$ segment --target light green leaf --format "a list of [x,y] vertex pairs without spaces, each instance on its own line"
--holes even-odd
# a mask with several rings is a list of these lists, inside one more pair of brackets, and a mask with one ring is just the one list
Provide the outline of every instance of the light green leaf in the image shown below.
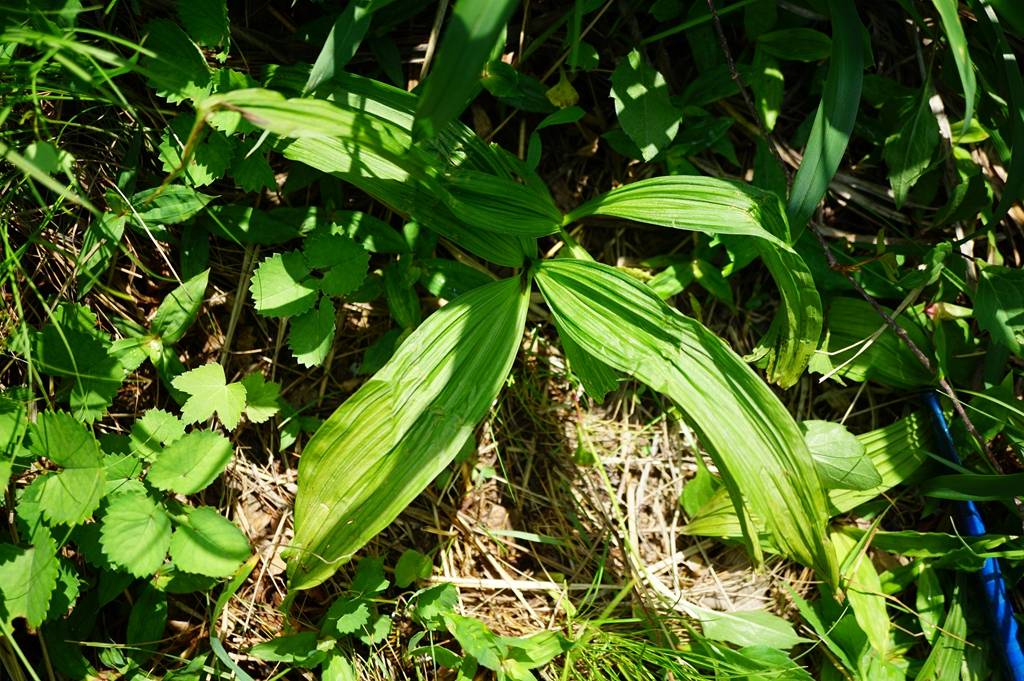
[[325,617],[321,630],[321,635],[334,636],[345,636],[361,630],[370,623],[370,603],[367,599],[356,596],[338,597],[330,607]]
[[511,13],[519,3],[515,0],[456,0],[452,16],[448,19],[432,69],[424,83],[417,107],[412,129],[414,138],[428,140],[434,138],[463,111],[480,88],[479,80],[483,69],[504,30]]
[[920,94],[901,110],[898,120],[896,132],[886,139],[882,155],[888,168],[888,175],[893,191],[896,208],[901,207],[912,187],[928,169],[933,155],[940,141],[938,123],[931,109],[929,102],[931,91],[930,83],[921,88]]
[[832,52],[832,41],[828,36],[818,31],[806,28],[788,28],[762,34],[757,39],[757,46],[768,54],[779,59],[809,62],[820,61],[828,58]]
[[252,373],[245,376],[241,381],[246,390],[246,401],[245,414],[251,423],[264,423],[280,411],[280,383],[266,381],[261,373]]
[[182,420],[186,423],[195,423],[210,418],[216,413],[226,428],[233,430],[237,425],[246,402],[246,389],[241,383],[227,383],[223,367],[216,363],[210,363],[176,376],[172,382],[173,387],[189,395],[182,409]]
[[318,649],[316,631],[305,631],[295,634],[282,636],[257,644],[250,649],[249,654],[254,657],[261,660],[286,663],[299,668],[312,668],[325,660],[327,653]]
[[312,309],[317,297],[316,282],[309,278],[310,271],[300,251],[290,251],[283,253],[279,253],[265,259],[255,270],[250,287],[257,312],[265,316],[278,317],[298,315]]
[[444,616],[444,620],[449,631],[462,648],[466,656],[474,658],[480,665],[488,669],[497,671],[501,668],[502,662],[507,652],[507,647],[500,643],[499,637],[492,633],[484,623],[474,618],[452,613]]
[[189,220],[201,211],[216,196],[199,193],[193,188],[182,185],[169,185],[142,191],[132,196],[130,202],[134,210],[132,214],[136,221],[151,228],[158,225],[178,224]]
[[[856,436],[858,440],[864,447],[865,454],[883,480],[877,487],[867,490],[834,489],[828,490],[829,513],[832,517],[848,512],[882,494],[913,475],[929,457],[929,451],[935,449],[930,439],[931,432],[929,419],[919,414],[913,414],[885,427]],[[690,535],[735,538],[742,537],[742,528],[724,488],[715,494],[700,510],[700,515],[683,528],[683,532]],[[764,525],[760,519],[755,517],[753,522],[763,529]],[[771,540],[764,534],[761,540],[767,543]]]
[[137,456],[147,461],[153,461],[161,450],[161,446],[170,444],[185,435],[185,426],[177,416],[160,409],[150,409],[132,425],[130,436],[131,452]]
[[781,108],[784,92],[784,76],[778,63],[773,57],[766,54],[762,48],[758,47],[755,51],[754,64],[754,76],[751,82],[751,87],[754,97],[756,109],[766,130],[770,132],[774,129]]
[[994,474],[979,474],[968,473],[937,476],[921,482],[920,494],[935,498],[957,500],[990,501],[1009,500],[1019,495],[1024,486],[1024,473]]
[[841,424],[827,421],[807,420],[800,423],[805,440],[813,458],[819,476],[827,489],[838,488],[861,490],[873,489],[882,483],[882,479],[866,454],[863,444]]
[[974,313],[980,327],[988,332],[994,341],[1005,346],[1018,356],[1024,356],[1024,270],[990,265],[980,268],[977,292],[974,298]]
[[824,196],[845,152],[858,111],[863,80],[864,38],[865,32],[853,0],[828,0],[832,23],[832,54],[821,102],[817,110],[802,161],[792,185],[787,210],[794,237],[798,236]]
[[0,617],[9,629],[16,618],[24,617],[30,627],[38,627],[47,616],[52,593],[57,583],[59,565],[57,558],[58,548],[46,527],[38,526],[32,535],[32,546],[26,549],[7,544],[0,544]]
[[934,643],[931,651],[913,681],[958,681],[961,677],[961,669],[963,665],[968,637],[968,629],[963,609],[961,585],[958,581],[950,600],[950,605],[942,624],[939,637]]
[[49,472],[33,481],[44,516],[53,523],[75,525],[86,519],[98,506],[103,495],[105,476],[102,452],[93,434],[82,424],[69,414],[61,412],[45,412],[38,415],[36,422],[30,426],[31,440],[30,448],[33,453],[46,457],[63,469],[58,472]]
[[763,645],[783,650],[787,650],[808,640],[796,634],[792,624],[777,615],[761,610],[751,610],[724,612],[705,609],[700,609],[696,616],[701,622],[704,635],[712,640],[729,642],[739,646]]
[[[536,278],[561,330],[587,351],[670,397],[682,409],[721,472],[739,514],[750,512],[766,520],[773,539],[788,556],[817,570],[821,578],[834,584],[838,578],[835,557],[825,532],[827,514],[825,497],[798,425],[776,396],[723,341],[699,324],[664,304],[651,289],[613,268],[591,262],[563,259],[542,262]],[[760,556],[756,529],[748,524],[745,535],[756,556]]]
[[831,536],[838,557],[843,564],[853,562],[843,575],[847,582],[845,592],[857,623],[868,639],[871,646],[879,657],[886,659],[892,646],[890,639],[891,624],[886,608],[886,600],[878,574],[869,557],[861,550],[856,540],[840,531],[832,531]]
[[111,562],[137,577],[150,576],[162,565],[169,546],[171,535],[171,523],[163,507],[148,495],[136,493],[129,493],[113,497],[103,517],[100,532],[100,541],[103,552]]
[[383,369],[367,382],[324,423],[304,449],[301,457],[295,511],[295,538],[289,558],[290,587],[301,590],[319,584],[400,513],[459,452],[497,394],[514,359],[524,327],[528,296],[517,277],[476,288],[435,312],[410,335]]
[[525,636],[513,637],[502,636],[497,638],[498,642],[507,648],[506,658],[503,662],[503,666],[512,661],[518,663],[522,669],[533,669],[545,666],[555,658],[571,649],[574,644],[557,631],[542,631],[537,633]]
[[667,176],[638,181],[604,194],[574,210],[565,218],[567,223],[592,215],[608,215],[678,229],[694,230],[712,234],[758,237],[754,246],[774,278],[782,296],[782,303],[767,332],[750,358],[765,365],[770,380],[785,388],[795,384],[806,367],[818,344],[822,325],[821,302],[806,262],[787,245],[792,237],[778,197],[774,193],[747,185],[701,176]]
[[292,319],[288,340],[288,344],[296,360],[305,367],[319,366],[328,355],[333,344],[335,332],[335,308],[330,298],[324,296],[316,307]]
[[945,613],[945,596],[939,578],[937,570],[927,563],[919,562],[914,566],[922,568],[916,582],[915,606],[922,632],[927,642],[931,645],[935,642],[942,617]]
[[649,161],[672,142],[678,131],[682,116],[680,111],[670,102],[667,84],[662,74],[645,62],[639,51],[634,49],[618,64],[611,77],[612,88],[611,95],[614,100],[617,117],[623,129],[640,150],[643,160]]
[[968,43],[959,16],[959,2],[955,0],[931,0],[940,16],[945,34],[953,56],[963,89],[965,110],[961,129],[968,130],[973,116],[974,101],[976,92],[976,80],[973,68],[973,64],[968,51]]
[[213,577],[224,577],[232,575],[250,555],[251,551],[248,540],[241,530],[211,507],[201,506],[190,511],[185,522],[176,527],[170,541],[170,554],[175,566],[183,571]]
[[182,494],[192,494],[205,488],[221,474],[233,455],[233,448],[230,441],[219,433],[208,431],[193,431],[178,439],[161,452],[149,470],[147,481],[158,489],[173,491]]
[[408,549],[403,552],[395,566],[395,581],[397,586],[404,589],[417,580],[424,579],[430,575],[433,565],[429,557],[413,549]]
[[209,130],[205,136],[194,144],[187,162],[182,169],[184,152],[193,128],[195,114],[182,114],[173,119],[163,134],[158,149],[163,168],[168,174],[181,170],[181,176],[187,184],[193,187],[203,187],[223,178],[232,161],[234,150],[233,142],[221,132],[216,130]]
[[186,281],[176,288],[162,301],[155,314],[150,325],[151,331],[158,336],[164,344],[173,344],[177,342],[196,318],[206,290],[210,269],[206,270]]

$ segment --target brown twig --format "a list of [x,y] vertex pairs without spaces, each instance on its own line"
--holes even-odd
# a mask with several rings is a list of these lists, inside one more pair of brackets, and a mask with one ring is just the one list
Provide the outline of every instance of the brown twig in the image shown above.
[[[849,271],[838,263],[827,241],[818,229],[812,224],[811,228],[818,240],[826,256],[830,269],[844,275],[856,292],[866,300],[897,336],[911,351],[922,366],[932,374],[936,374],[935,368],[930,360],[895,320],[856,280]],[[965,410],[954,389],[945,378],[938,378],[939,385],[952,402],[954,410],[970,434],[977,442],[996,472],[1003,473],[1002,467],[989,451],[985,440],[976,428]]]

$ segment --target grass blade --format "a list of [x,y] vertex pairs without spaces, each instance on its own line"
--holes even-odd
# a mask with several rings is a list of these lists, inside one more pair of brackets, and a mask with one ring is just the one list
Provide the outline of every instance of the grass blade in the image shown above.
[[860,20],[853,0],[828,0],[832,18],[832,56],[821,102],[818,108],[802,161],[794,180],[788,205],[789,220],[794,232],[797,237],[823,197],[832,178],[837,170],[850,138],[859,106],[863,75],[863,44],[862,40],[865,30]]
[[388,524],[451,462],[488,410],[508,374],[523,334],[528,298],[518,279],[507,279],[475,288],[432,315],[404,342],[392,359],[350,398],[319,428],[302,453],[295,507],[295,537],[288,560],[291,589],[307,589],[319,584]]
[[480,75],[518,0],[458,0],[441,42],[434,67],[424,84],[412,129],[413,135],[417,140],[430,139],[458,117],[479,89]]
[[[835,557],[825,531],[827,512],[825,497],[804,439],[791,415],[763,381],[720,339],[697,322],[668,307],[651,289],[613,268],[593,262],[566,259],[542,262],[536,278],[561,331],[586,351],[670,397],[684,412],[722,473],[738,514],[748,505],[753,513],[768,520],[769,533],[787,555],[816,569],[822,578],[834,584],[838,578]],[[756,530],[746,535],[756,556],[758,548]]]

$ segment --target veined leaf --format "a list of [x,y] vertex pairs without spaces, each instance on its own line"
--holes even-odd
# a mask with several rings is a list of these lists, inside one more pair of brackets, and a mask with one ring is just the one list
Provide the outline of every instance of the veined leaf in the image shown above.
[[943,621],[939,636],[934,642],[931,652],[914,678],[914,681],[957,681],[960,677],[968,634],[967,623],[963,610],[961,586],[958,579],[950,600],[950,606]]
[[[835,557],[825,531],[827,512],[825,496],[806,445],[795,421],[775,395],[724,342],[697,322],[682,315],[662,302],[652,290],[621,272],[597,263],[564,259],[542,262],[536,277],[561,331],[585,350],[672,398],[683,410],[722,473],[738,513],[746,514],[746,508],[766,520],[772,537],[788,556],[815,568],[823,579],[834,583],[838,579]],[[756,555],[759,550],[756,529],[748,525],[746,535]]]
[[678,131],[683,114],[670,102],[667,83],[661,73],[646,63],[640,52],[634,48],[618,65],[611,76],[612,88],[611,95],[614,100],[617,117],[624,131],[640,150],[643,160],[649,161],[672,143]]
[[642,180],[613,190],[572,211],[565,219],[566,224],[590,215],[613,216],[673,228],[699,231],[703,233],[758,237],[755,247],[782,293],[782,303],[767,332],[750,358],[764,365],[771,381],[785,387],[795,384],[817,347],[822,327],[821,303],[810,272],[803,259],[790,248],[790,231],[778,197],[773,193],[746,185],[702,176],[668,176]]
[[311,70],[306,84],[303,89],[304,93],[312,91],[323,82],[333,77],[336,72],[342,70],[355,53],[368,30],[373,12],[390,3],[391,0],[379,0],[367,2],[366,0],[350,0],[345,9],[338,16]]
[[959,2],[955,0],[931,0],[940,16],[945,34],[950,46],[964,92],[965,111],[961,129],[967,130],[973,117],[974,100],[976,89],[976,80],[965,34],[958,13]]
[[863,75],[863,36],[865,31],[853,0],[828,0],[832,21],[832,56],[821,102],[818,108],[802,161],[794,180],[787,209],[794,236],[798,236],[821,200],[838,168],[852,132],[859,106]]
[[156,312],[150,325],[152,332],[159,336],[162,342],[166,344],[174,344],[182,337],[187,329],[195,319],[203,300],[208,281],[209,268],[183,283],[169,294],[161,303]]
[[229,577],[251,553],[248,540],[238,527],[211,507],[202,506],[189,510],[186,521],[175,529],[170,541],[169,550],[175,566],[186,572],[215,577]]
[[30,626],[38,627],[46,617],[52,594],[57,582],[59,564],[57,558],[58,548],[46,526],[38,525],[33,533],[31,547],[26,549],[9,544],[0,544],[0,617],[9,630],[15,618],[24,617]]
[[400,513],[456,455],[490,407],[509,371],[522,335],[529,296],[518,279],[507,279],[476,288],[435,312],[412,333],[389,362],[326,421],[302,451],[299,470],[299,488],[295,508],[295,540],[289,556],[290,587],[303,590],[319,584]]
[[940,140],[938,123],[929,105],[931,87],[927,82],[922,88],[919,95],[910,106],[902,111],[898,124],[898,130],[886,139],[883,151],[883,157],[889,169],[888,175],[893,191],[896,208],[900,208],[906,199],[909,191],[927,170],[934,152]]
[[[844,576],[848,581],[846,593],[856,621],[867,637],[870,644],[877,655],[884,659],[891,648],[890,636],[891,624],[886,609],[885,597],[878,574],[870,559],[864,552],[860,551],[856,540],[840,531],[833,531],[830,537],[842,562],[853,561]],[[855,551],[859,552],[857,556],[852,555]]]
[[99,504],[104,491],[105,473],[102,454],[98,442],[90,431],[69,414],[61,412],[44,412],[39,415],[35,423],[30,426],[31,440],[30,448],[33,453],[46,457],[61,467],[61,471],[47,473],[37,478],[30,486],[38,488],[38,498],[44,515],[52,522],[73,525],[80,523],[91,514]]
[[481,73],[518,2],[514,0],[457,0],[441,41],[433,67],[424,84],[412,129],[416,139],[431,139],[458,117],[479,90]]
[[[871,462],[883,481],[876,487],[868,490],[832,489],[828,491],[829,515],[833,517],[850,511],[860,505],[877,497],[913,475],[928,459],[928,452],[933,449],[928,418],[920,414],[913,414],[890,425],[857,436],[858,441],[864,446],[864,454]],[[742,527],[726,493],[722,490],[716,493],[700,510],[698,517],[684,527],[683,532],[690,535],[730,538],[742,537]],[[756,516],[753,521],[763,529],[763,524]],[[766,536],[763,541],[770,541]]]
[[980,267],[977,291],[974,297],[975,306],[974,310],[979,326],[990,334],[994,342],[1005,346],[1018,356],[1024,355],[1024,270],[997,266]]
[[816,420],[807,420],[800,423],[820,477],[826,488],[855,489],[860,490],[873,489],[882,483],[882,479],[865,453],[862,443],[840,423]]
[[832,50],[832,42],[829,37],[815,30],[806,28],[789,28],[774,31],[760,35],[757,39],[758,47],[762,49],[768,54],[779,59],[810,62],[822,60],[828,58]]

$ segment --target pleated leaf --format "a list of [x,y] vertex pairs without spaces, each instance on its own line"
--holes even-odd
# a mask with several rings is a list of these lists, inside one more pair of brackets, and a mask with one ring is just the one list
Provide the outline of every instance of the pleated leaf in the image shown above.
[[611,216],[672,228],[698,231],[706,233],[757,237],[755,248],[775,280],[782,296],[781,305],[768,330],[750,358],[765,368],[770,381],[787,388],[795,384],[806,367],[818,344],[822,325],[821,303],[810,272],[803,259],[790,248],[790,230],[779,199],[772,193],[748,185],[702,176],[667,176],[642,180],[613,190],[572,211],[566,218],[566,223],[590,216]]
[[480,89],[480,80],[484,66],[494,49],[512,12],[518,4],[517,0],[457,0],[441,41],[434,66],[425,82],[416,113],[413,131],[417,138],[430,139],[459,116]]
[[[702,325],[668,307],[652,290],[616,269],[597,263],[566,259],[543,262],[536,278],[562,333],[591,354],[668,396],[682,409],[721,472],[738,514],[747,515],[746,509],[767,520],[769,534],[786,555],[817,570],[821,578],[834,584],[838,577],[835,556],[826,533],[827,509],[825,493],[815,472],[812,458],[796,422],[767,385],[720,339]],[[750,546],[759,556],[758,537],[753,529],[745,533]]]
[[965,108],[962,129],[967,130],[973,116],[974,101],[976,90],[976,80],[964,30],[959,18],[958,10],[959,4],[958,0],[931,0],[940,16],[944,32],[949,43],[963,89]]
[[832,51],[829,70],[821,100],[814,119],[802,161],[794,180],[788,203],[789,220],[796,234],[802,230],[824,196],[831,180],[838,169],[851,135],[859,106],[863,77],[863,38],[865,30],[860,20],[853,0],[829,0],[828,4],[832,15]]
[[388,524],[453,460],[488,410],[508,374],[523,333],[528,296],[518,279],[507,279],[475,288],[433,314],[404,342],[391,360],[352,396],[319,429],[302,452],[295,509],[295,537],[289,557],[291,588],[308,589],[328,578],[361,547]]

